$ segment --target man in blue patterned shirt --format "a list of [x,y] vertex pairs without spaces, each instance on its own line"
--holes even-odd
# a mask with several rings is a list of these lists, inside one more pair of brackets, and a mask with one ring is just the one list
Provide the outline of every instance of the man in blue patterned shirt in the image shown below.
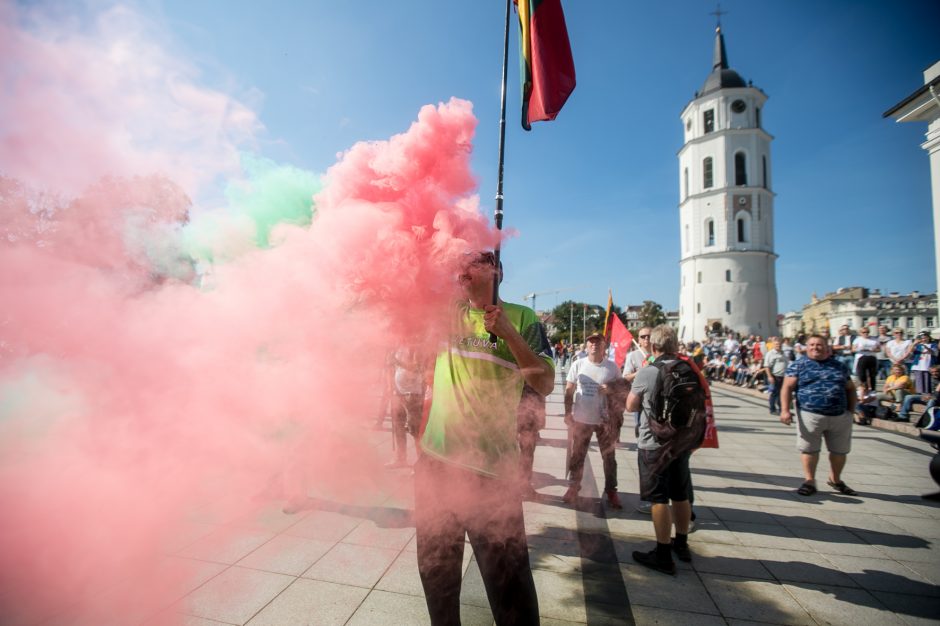
[[781,422],[789,426],[794,421],[791,406],[791,393],[796,392],[797,449],[801,452],[804,480],[797,493],[806,497],[817,492],[815,474],[823,438],[829,451],[830,471],[828,485],[845,496],[857,494],[840,479],[851,445],[853,417],[857,396],[850,372],[842,362],[833,356],[826,340],[821,335],[813,335],[806,342],[806,358],[795,361],[787,367],[781,393]]

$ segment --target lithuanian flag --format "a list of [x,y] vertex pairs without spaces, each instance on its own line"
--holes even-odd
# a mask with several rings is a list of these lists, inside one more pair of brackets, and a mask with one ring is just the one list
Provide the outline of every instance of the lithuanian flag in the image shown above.
[[612,291],[613,290],[609,289],[608,303],[606,309],[603,334],[609,339],[610,327],[609,322],[613,304],[612,299]]
[[574,66],[562,7],[561,0],[514,0],[517,6],[520,25],[520,72],[522,80],[522,125],[525,130],[531,130],[531,123],[537,121],[554,120],[575,87],[576,82]]

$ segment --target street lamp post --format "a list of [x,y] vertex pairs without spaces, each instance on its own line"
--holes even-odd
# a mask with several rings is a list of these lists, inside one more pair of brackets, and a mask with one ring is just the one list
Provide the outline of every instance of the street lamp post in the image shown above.
[[573,302],[569,306],[570,311],[569,330],[569,346],[573,345]]
[[582,342],[586,341],[586,327],[587,305],[585,304],[583,305],[582,320]]

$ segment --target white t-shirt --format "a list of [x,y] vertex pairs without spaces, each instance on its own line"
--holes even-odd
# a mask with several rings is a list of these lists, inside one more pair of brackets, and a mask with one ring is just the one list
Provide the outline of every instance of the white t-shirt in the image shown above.
[[911,340],[904,340],[900,341],[893,339],[886,344],[885,345],[885,350],[888,358],[894,361],[900,360],[907,351],[911,344]]
[[599,386],[614,380],[620,377],[620,372],[615,363],[606,358],[600,363],[594,363],[587,357],[574,362],[569,369],[566,381],[575,385],[574,402],[572,411],[574,420],[581,423],[594,425],[602,423],[602,416],[606,411],[606,397],[599,392]]
[[863,356],[868,355],[874,355],[879,351],[880,345],[877,339],[862,337],[864,336],[858,336],[854,341],[852,345],[853,351]]
[[728,338],[724,343],[724,354],[729,355],[735,353],[740,349],[740,343],[736,340]]
[[631,374],[637,371],[643,367],[649,355],[645,354],[642,350],[638,349],[629,353],[626,358],[623,371],[623,375]]
[[395,352],[395,375],[394,379],[396,390],[399,394],[423,394],[424,390],[424,375],[421,366],[417,362],[414,352],[415,350],[402,348]]

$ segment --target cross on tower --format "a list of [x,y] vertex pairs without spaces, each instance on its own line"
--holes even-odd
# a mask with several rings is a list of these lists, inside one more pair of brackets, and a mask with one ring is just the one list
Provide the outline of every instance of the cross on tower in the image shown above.
[[720,2],[718,2],[716,11],[708,13],[716,16],[717,24],[716,28],[720,30],[721,25],[720,20],[722,15],[730,13],[730,11],[722,11],[720,7]]

